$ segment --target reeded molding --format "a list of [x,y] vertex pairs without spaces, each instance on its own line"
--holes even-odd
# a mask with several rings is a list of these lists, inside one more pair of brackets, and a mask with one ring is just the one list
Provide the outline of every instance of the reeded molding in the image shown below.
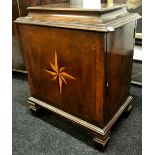
[[121,115],[127,108],[130,105],[133,98],[132,96],[129,96],[125,101],[123,104],[112,118],[103,129],[100,128],[94,125],[79,118],[70,114],[48,104],[44,102],[33,97],[29,97],[28,100],[29,105],[30,103],[30,108],[36,104],[41,106],[55,113],[68,119],[69,120],[74,122],[100,135],[105,136],[108,134],[114,124]]

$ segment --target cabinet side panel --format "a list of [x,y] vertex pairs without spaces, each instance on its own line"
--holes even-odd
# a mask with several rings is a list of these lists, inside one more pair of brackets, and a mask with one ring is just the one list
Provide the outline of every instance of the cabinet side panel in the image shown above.
[[117,29],[113,32],[111,33],[107,33],[107,84],[107,101],[105,114],[106,122],[108,122],[114,115],[121,106],[125,100],[129,95],[131,79],[132,65],[134,46],[134,35],[135,21]]

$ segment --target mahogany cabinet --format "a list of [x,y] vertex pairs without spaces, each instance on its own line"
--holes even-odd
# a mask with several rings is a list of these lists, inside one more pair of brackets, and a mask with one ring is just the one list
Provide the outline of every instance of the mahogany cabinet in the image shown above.
[[127,13],[126,5],[122,4],[110,6],[106,4],[101,4],[100,8],[84,8],[83,6],[67,4],[60,4],[58,5],[48,5],[28,8],[29,14],[25,17],[21,17],[16,20],[18,31],[19,33],[27,69],[29,84],[31,92],[31,97],[28,98],[29,108],[35,111],[40,107],[46,108],[53,112],[74,122],[90,130],[94,133],[94,141],[97,146],[104,147],[108,141],[111,128],[122,113],[131,109],[132,105],[132,97],[129,92],[131,77],[135,30],[136,20],[141,17],[135,13]]

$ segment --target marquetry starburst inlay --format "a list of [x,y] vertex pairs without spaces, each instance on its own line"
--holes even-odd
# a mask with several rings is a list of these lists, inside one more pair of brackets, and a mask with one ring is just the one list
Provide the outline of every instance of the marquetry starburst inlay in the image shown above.
[[48,70],[45,69],[45,71],[49,73],[49,74],[53,76],[52,80],[57,80],[58,82],[60,96],[62,93],[62,86],[63,82],[67,85],[66,79],[68,79],[66,78],[74,80],[77,79],[64,71],[66,67],[61,67],[59,68],[57,57],[57,53],[55,50],[55,64],[50,63],[50,65],[52,69],[52,71]]

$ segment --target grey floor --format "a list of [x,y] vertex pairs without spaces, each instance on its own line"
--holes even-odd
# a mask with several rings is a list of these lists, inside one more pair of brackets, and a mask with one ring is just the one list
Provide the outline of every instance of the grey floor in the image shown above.
[[93,135],[85,129],[75,125],[70,122],[65,120],[58,116],[52,113],[45,110],[40,116],[36,116],[32,115],[27,106],[27,98],[29,97],[30,93],[27,80],[26,75],[17,73],[13,73],[13,100],[12,107],[13,111],[12,122],[12,131],[13,139],[12,154],[15,155],[98,155],[102,154],[109,155],[142,155],[142,115],[141,117],[142,110],[142,96],[141,87],[131,86],[131,93],[134,98],[134,106],[131,114],[127,118],[121,117],[114,127],[111,134],[111,138],[108,146],[104,153],[101,152],[95,149],[93,144],[91,140]]
[[135,61],[133,61],[132,70],[132,76],[131,80],[133,84],[138,84],[136,85],[142,86],[142,61],[133,60]]

